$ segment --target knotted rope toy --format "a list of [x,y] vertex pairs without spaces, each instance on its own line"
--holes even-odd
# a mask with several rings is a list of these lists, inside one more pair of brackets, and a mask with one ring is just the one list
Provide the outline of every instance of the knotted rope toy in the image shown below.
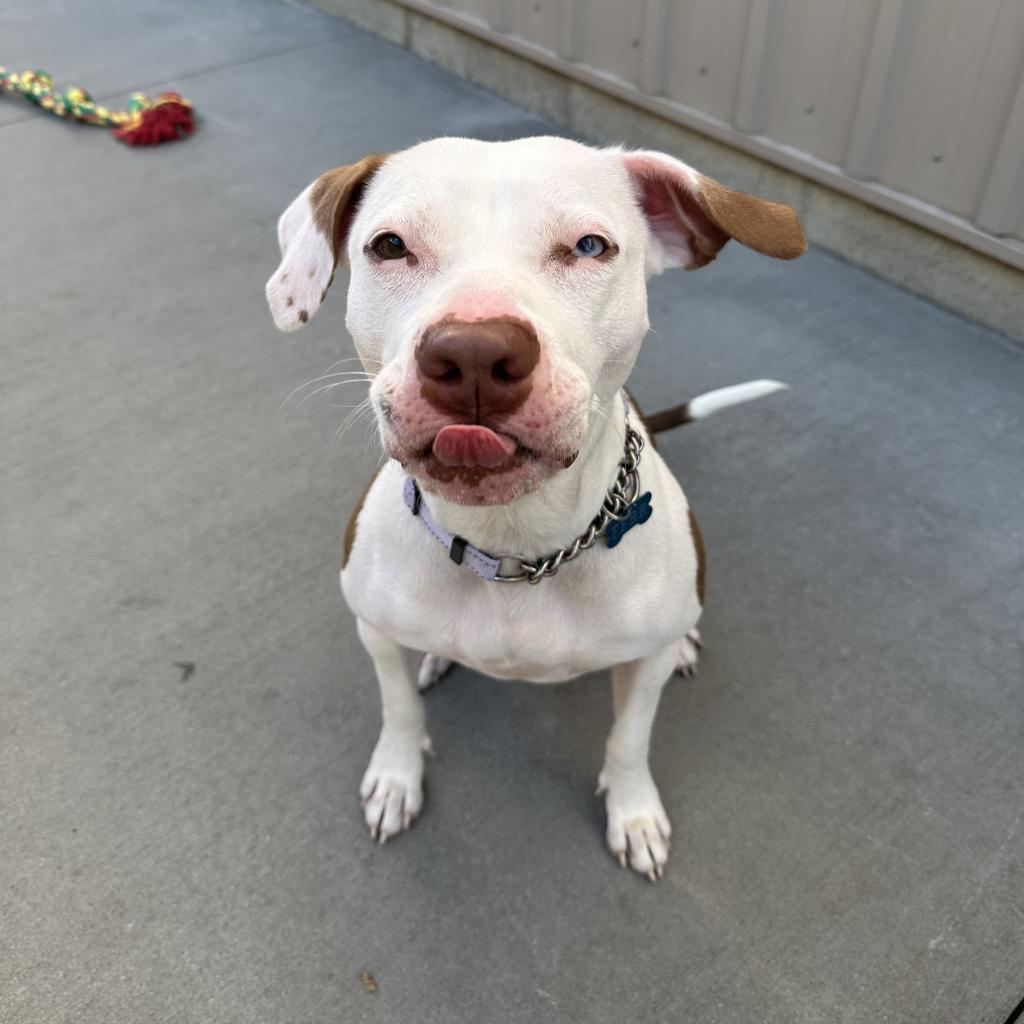
[[20,95],[56,116],[102,127],[112,128],[114,137],[129,145],[153,145],[186,137],[195,130],[191,103],[176,92],[163,93],[151,100],[142,93],[132,93],[125,111],[112,111],[94,101],[88,92],[78,87],[70,87],[62,93],[55,91],[51,76],[44,71],[32,70],[19,74],[0,66],[0,90]]

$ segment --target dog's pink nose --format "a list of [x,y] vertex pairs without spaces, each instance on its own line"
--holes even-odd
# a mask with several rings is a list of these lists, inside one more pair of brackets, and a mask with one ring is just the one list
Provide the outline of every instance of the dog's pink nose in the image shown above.
[[439,410],[475,422],[482,422],[494,415],[510,413],[525,401],[532,387],[532,374],[539,360],[540,345],[535,332],[529,324],[511,317],[500,317],[471,322],[462,322],[447,318],[427,328],[418,347],[416,356],[423,397]]

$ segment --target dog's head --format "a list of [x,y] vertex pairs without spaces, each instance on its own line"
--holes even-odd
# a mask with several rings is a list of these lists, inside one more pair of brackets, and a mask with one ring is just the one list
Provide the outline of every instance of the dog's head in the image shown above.
[[596,149],[560,138],[534,138],[502,143],[440,138],[392,155],[375,155],[325,173],[299,195],[279,220],[282,261],[266,287],[276,326],[288,332],[305,324],[323,302],[338,265],[351,267],[346,323],[365,367],[376,374],[370,391],[385,448],[427,490],[464,505],[507,504],[576,460],[596,413],[627,380],[648,327],[646,279],[672,266],[694,269],[708,264],[731,237],[768,256],[790,259],[804,252],[805,242],[796,214],[787,206],[735,192],[663,153]]

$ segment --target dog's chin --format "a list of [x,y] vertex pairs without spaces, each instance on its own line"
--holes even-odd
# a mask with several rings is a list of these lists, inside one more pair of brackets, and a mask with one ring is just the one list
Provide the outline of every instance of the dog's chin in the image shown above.
[[434,454],[428,454],[405,467],[416,480],[423,490],[455,504],[467,506],[493,506],[506,505],[535,490],[558,469],[544,461],[526,453],[519,452],[498,467],[444,465]]
[[573,463],[576,457],[575,453],[567,457],[542,457],[521,448],[506,461],[496,467],[447,465],[431,452],[423,452],[411,459],[395,456],[407,473],[415,479],[421,490],[455,504],[466,506],[496,506],[507,505],[537,489],[547,480]]

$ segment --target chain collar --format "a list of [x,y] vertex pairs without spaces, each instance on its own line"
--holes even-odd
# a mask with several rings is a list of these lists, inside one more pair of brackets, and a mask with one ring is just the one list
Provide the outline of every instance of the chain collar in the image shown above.
[[604,536],[613,522],[623,522],[629,518],[629,508],[640,495],[640,486],[638,469],[644,444],[643,438],[627,421],[624,456],[619,464],[615,481],[607,492],[600,510],[584,532],[566,546],[534,562],[517,556],[501,556],[503,560],[519,561],[520,572],[494,576],[494,581],[505,583],[526,582],[536,584],[557,573],[561,565],[578,557],[580,553],[592,547],[599,537]]

